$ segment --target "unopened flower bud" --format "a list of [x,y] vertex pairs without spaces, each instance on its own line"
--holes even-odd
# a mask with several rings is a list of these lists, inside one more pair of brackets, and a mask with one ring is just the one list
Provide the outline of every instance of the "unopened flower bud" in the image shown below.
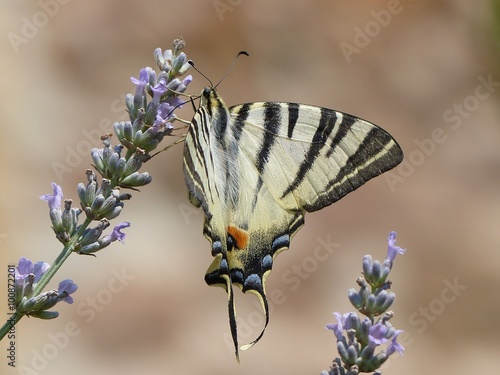
[[152,177],[150,176],[148,172],[138,173],[140,172],[134,172],[134,173],[126,177],[121,181],[120,186],[125,187],[135,187],[142,186],[148,184],[152,181]]

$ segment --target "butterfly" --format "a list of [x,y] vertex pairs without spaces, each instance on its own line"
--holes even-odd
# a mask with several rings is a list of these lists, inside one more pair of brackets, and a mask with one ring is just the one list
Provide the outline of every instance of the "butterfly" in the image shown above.
[[[303,225],[305,213],[319,210],[333,203],[374,177],[398,165],[403,160],[403,152],[392,136],[376,125],[348,114],[329,109],[297,103],[273,102],[254,102],[227,107],[213,86],[202,91],[201,102],[187,130],[184,148],[184,174],[191,204],[204,210],[205,218],[203,233],[210,243],[213,260],[204,278],[208,285],[222,287],[227,291],[229,322],[236,357],[239,362],[239,350],[248,349],[261,339],[269,322],[269,308],[265,287],[266,280],[278,254],[289,247],[291,239]],[[250,343],[239,348],[233,286],[254,294],[259,298],[265,315],[265,325],[258,337]]]

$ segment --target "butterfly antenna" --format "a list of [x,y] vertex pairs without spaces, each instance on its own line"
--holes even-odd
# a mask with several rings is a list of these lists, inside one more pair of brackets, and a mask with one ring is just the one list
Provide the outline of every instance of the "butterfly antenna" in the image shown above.
[[215,88],[217,88],[220,83],[227,77],[232,70],[236,63],[239,57],[240,56],[242,55],[249,56],[249,53],[245,51],[240,51],[237,55],[233,60],[226,73],[218,82],[214,87]]
[[197,68],[192,60],[187,60],[188,64],[192,67],[203,77],[210,83],[210,87],[213,87],[213,84],[211,80]]
[[219,80],[215,86],[214,86],[212,81],[204,74],[197,68],[192,60],[187,60],[188,64],[192,67],[202,76],[210,83],[210,87],[215,88],[226,78],[233,68],[238,58],[242,55],[249,56],[249,53],[245,51],[240,51],[234,59],[233,61],[229,67],[225,75]]

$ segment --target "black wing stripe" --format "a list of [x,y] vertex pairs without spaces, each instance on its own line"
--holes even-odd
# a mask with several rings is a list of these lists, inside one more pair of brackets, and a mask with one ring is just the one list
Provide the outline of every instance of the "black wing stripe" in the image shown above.
[[320,154],[321,149],[326,146],[325,142],[333,130],[337,121],[336,113],[327,109],[321,108],[321,115],[318,127],[312,139],[310,146],[303,162],[301,163],[294,179],[286,189],[282,195],[282,198],[297,188],[305,178],[307,173],[313,165],[316,159]]
[[325,194],[319,197],[313,204],[304,208],[309,212],[318,210],[340,199],[350,192],[356,189],[372,178],[392,168],[399,163],[402,157],[399,147],[389,146],[393,140],[386,132],[378,128],[372,128],[365,137],[355,152],[347,159],[346,163],[339,171],[336,178],[330,181],[325,190]]
[[256,166],[259,173],[262,174],[268,161],[271,150],[274,143],[279,130],[279,126],[281,122],[281,105],[274,103],[269,103],[265,106],[264,117],[264,127],[265,131],[261,146],[256,159]]
[[236,142],[238,142],[239,143],[243,129],[245,125],[245,123],[249,115],[249,111],[250,105],[247,103],[238,108],[238,110],[234,119],[233,128],[233,132]]
[[[228,118],[226,109],[222,102],[218,98],[213,100],[218,104],[214,105],[213,102],[210,106],[212,117],[212,123],[215,123],[214,130],[216,135],[216,139],[220,141],[223,146],[225,145],[225,133],[227,129],[228,122]],[[215,114],[213,109],[216,109]]]
[[351,127],[356,120],[356,119],[352,117],[347,115],[343,115],[342,120],[335,135],[330,143],[330,150],[326,153],[326,157],[329,158],[335,152],[337,147],[341,144],[344,137],[348,134]]
[[[210,189],[210,185],[206,185],[210,191],[204,191],[204,185],[201,178],[200,171],[195,170],[193,156],[197,159],[198,165],[202,165],[204,168],[205,179],[209,179],[209,173],[207,165],[207,160],[204,159],[202,140],[205,141],[205,147],[207,147],[208,131],[208,125],[205,119],[208,118],[208,113],[203,107],[199,109],[198,115],[193,118],[192,123],[188,130],[190,137],[186,138],[186,143],[184,153],[184,163],[186,171],[191,176],[191,184],[186,178],[186,182],[190,185],[195,184],[192,187],[194,191],[198,191],[206,197],[214,197],[213,193]],[[212,156],[210,153],[210,162],[213,163]],[[195,151],[195,155],[191,155],[193,150]],[[200,132],[204,136],[200,138]],[[199,200],[200,196],[194,196]],[[203,207],[205,211],[208,207]]]
[[297,122],[299,113],[299,104],[295,103],[288,103],[288,125],[287,134],[288,138],[292,138],[293,136],[293,131]]
[[[204,191],[203,185],[200,174],[196,170],[194,167],[194,163],[192,157],[191,151],[189,147],[186,147],[184,154],[184,159],[185,173],[189,175],[189,178],[186,178],[186,182],[191,192],[199,192],[205,196],[206,196],[212,193]],[[200,197],[197,193],[193,195],[201,202],[205,201],[200,199]],[[208,207],[203,207],[205,211]],[[205,174],[206,172],[206,165],[205,167]],[[207,184],[209,190],[211,189]]]
[[[350,178],[347,180],[352,180],[357,187],[369,179],[385,171],[386,163],[382,162],[377,162],[374,158],[379,152],[384,150],[387,145],[391,140],[391,137],[383,138],[385,133],[374,127],[366,136],[354,154],[348,158],[347,162],[339,171],[337,178],[333,180],[328,184],[327,189],[328,191],[333,186],[341,182],[344,177],[350,175],[357,171],[356,178]],[[370,159],[374,159],[369,164],[369,168],[362,168],[367,164]]]

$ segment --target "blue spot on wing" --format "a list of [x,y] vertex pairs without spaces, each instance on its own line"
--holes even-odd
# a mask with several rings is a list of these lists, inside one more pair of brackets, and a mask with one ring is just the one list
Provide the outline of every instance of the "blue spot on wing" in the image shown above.
[[272,269],[273,260],[271,255],[267,254],[262,260],[262,268],[264,272],[265,272]]
[[290,241],[290,236],[289,234],[285,234],[275,238],[272,244],[272,247],[273,253],[284,247],[289,247]]
[[253,290],[262,291],[262,280],[260,276],[256,274],[251,274],[246,278],[244,283],[243,288],[244,291],[249,290]]

